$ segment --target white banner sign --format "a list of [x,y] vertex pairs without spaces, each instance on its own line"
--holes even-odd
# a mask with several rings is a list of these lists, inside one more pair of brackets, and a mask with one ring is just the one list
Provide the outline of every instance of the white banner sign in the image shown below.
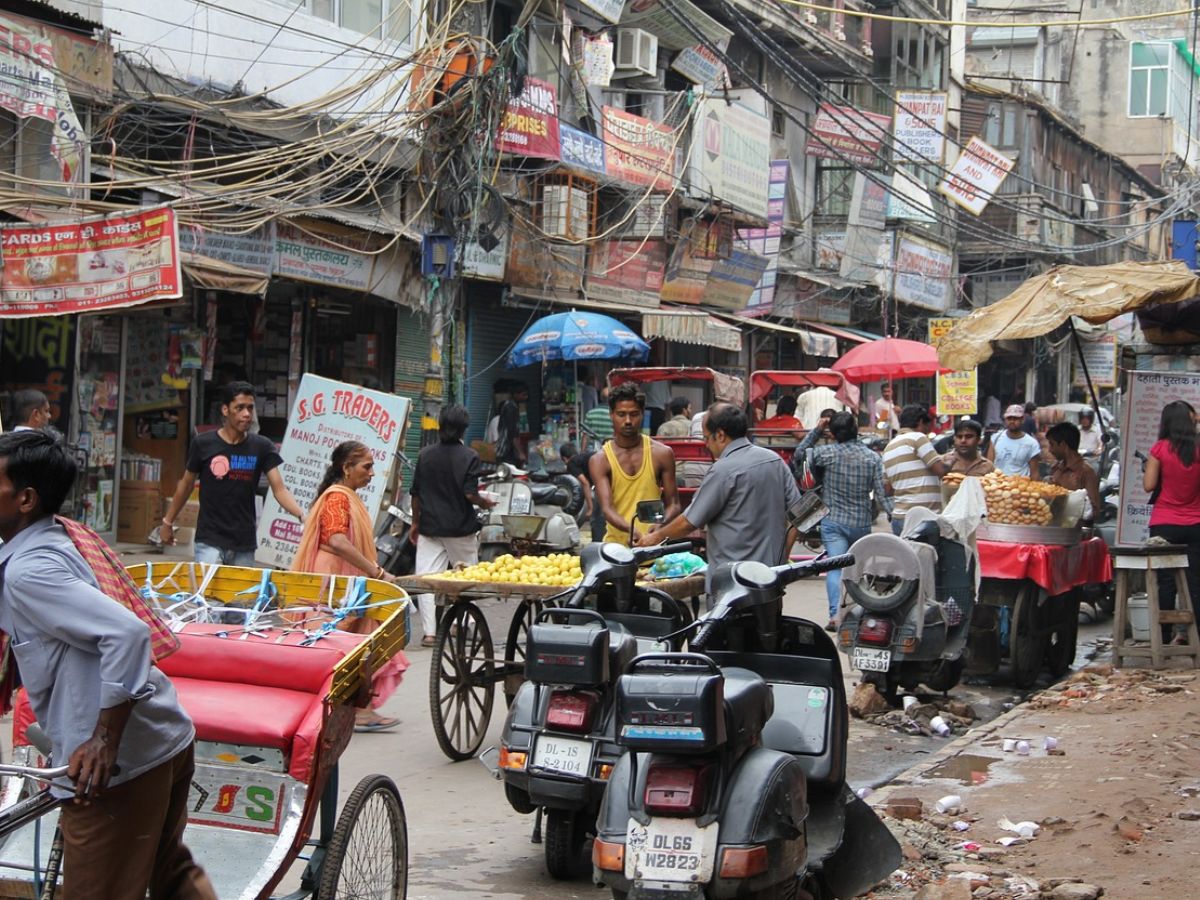
[[944,154],[947,99],[947,94],[923,92],[897,92],[893,131],[896,161],[941,162]]
[[972,214],[980,215],[1013,166],[1015,162],[988,145],[977,136],[972,138],[944,180],[939,184],[938,189],[945,196]]
[[689,174],[689,192],[694,196],[718,198],[760,218],[767,217],[770,174],[770,121],[768,116],[722,97],[704,98],[698,118],[699,127],[694,129],[693,144]]
[[894,294],[899,300],[931,310],[942,312],[950,308],[950,300],[952,295],[953,253],[946,248],[905,235],[900,235],[895,253]]
[[[395,458],[395,452],[403,439],[412,401],[406,397],[375,391],[305,373],[300,383],[280,451],[283,461],[280,471],[284,482],[302,509],[310,509],[335,447],[350,439],[367,445],[375,460],[375,475],[369,485],[360,492],[373,521],[381,507]],[[297,549],[301,534],[300,524],[284,512],[269,492],[259,521],[256,560],[265,565],[287,569]]]
[[291,278],[364,291],[370,288],[374,256],[331,243],[315,237],[288,223],[280,221],[276,223],[275,260],[275,272]]
[[1141,545],[1148,536],[1148,526],[1151,510],[1148,493],[1144,490],[1141,475],[1143,462],[1135,454],[1149,457],[1150,450],[1157,441],[1162,409],[1167,403],[1177,400],[1187,401],[1195,408],[1200,408],[1200,373],[1136,371],[1129,373],[1128,393],[1123,399],[1124,415],[1120,435],[1120,504],[1117,527],[1117,544],[1124,546]]

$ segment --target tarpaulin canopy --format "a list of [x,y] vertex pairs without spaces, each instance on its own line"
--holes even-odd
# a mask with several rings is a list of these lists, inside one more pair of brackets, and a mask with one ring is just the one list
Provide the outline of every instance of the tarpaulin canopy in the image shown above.
[[707,367],[642,367],[636,368],[613,369],[608,375],[608,383],[612,388],[627,382],[644,383],[661,381],[682,382],[695,381],[712,382],[716,399],[740,405],[745,402],[745,386],[743,381],[738,377],[721,373]]
[[185,252],[181,254],[181,266],[184,273],[198,286],[205,289],[249,294],[261,296],[266,294],[270,279],[269,275],[239,266],[211,257],[195,253]]
[[991,358],[993,341],[1034,338],[1050,333],[1074,315],[1093,324],[1103,323],[1119,315],[1147,306],[1178,302],[1200,295],[1200,279],[1181,261],[1125,262],[1102,266],[1057,266],[1026,281],[1011,294],[990,306],[976,311],[956,324],[938,343],[938,358],[947,368],[957,371],[970,369]]

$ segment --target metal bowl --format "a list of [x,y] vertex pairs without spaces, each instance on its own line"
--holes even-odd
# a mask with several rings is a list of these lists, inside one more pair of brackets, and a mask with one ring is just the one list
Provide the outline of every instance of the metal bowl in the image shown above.
[[501,520],[506,533],[510,539],[523,540],[535,540],[542,531],[547,520],[544,516],[530,515],[502,515]]

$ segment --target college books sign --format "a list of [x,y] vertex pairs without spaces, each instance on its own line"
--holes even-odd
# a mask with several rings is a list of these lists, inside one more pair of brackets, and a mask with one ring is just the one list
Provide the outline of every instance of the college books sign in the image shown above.
[[[384,500],[397,448],[403,439],[411,403],[406,397],[371,390],[305,373],[300,383],[280,451],[283,461],[280,471],[284,482],[302,509],[310,509],[335,447],[345,441],[354,440],[367,445],[375,460],[375,475],[370,484],[359,492],[367,507],[373,521]],[[301,534],[300,524],[283,512],[272,494],[268,493],[258,528],[257,562],[281,568],[288,568],[298,547]]]

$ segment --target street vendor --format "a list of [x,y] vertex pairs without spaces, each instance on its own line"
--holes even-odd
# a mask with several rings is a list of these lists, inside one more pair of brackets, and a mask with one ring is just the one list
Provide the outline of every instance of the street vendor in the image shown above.
[[942,456],[947,474],[960,474],[968,476],[982,476],[994,471],[994,464],[979,452],[984,427],[977,421],[965,418],[958,421],[954,429],[954,449]]
[[1063,422],[1051,427],[1046,434],[1049,451],[1056,461],[1048,479],[1052,483],[1069,490],[1086,490],[1090,508],[1089,513],[1093,518],[1101,517],[1104,508],[1100,500],[1098,475],[1079,453],[1080,429],[1072,423]]
[[597,501],[601,506],[608,524],[604,540],[629,545],[637,504],[643,501],[662,500],[665,505],[665,521],[671,521],[680,511],[673,450],[641,433],[646,400],[635,384],[630,382],[612,388],[608,399],[613,436],[590,461],[589,470]]

